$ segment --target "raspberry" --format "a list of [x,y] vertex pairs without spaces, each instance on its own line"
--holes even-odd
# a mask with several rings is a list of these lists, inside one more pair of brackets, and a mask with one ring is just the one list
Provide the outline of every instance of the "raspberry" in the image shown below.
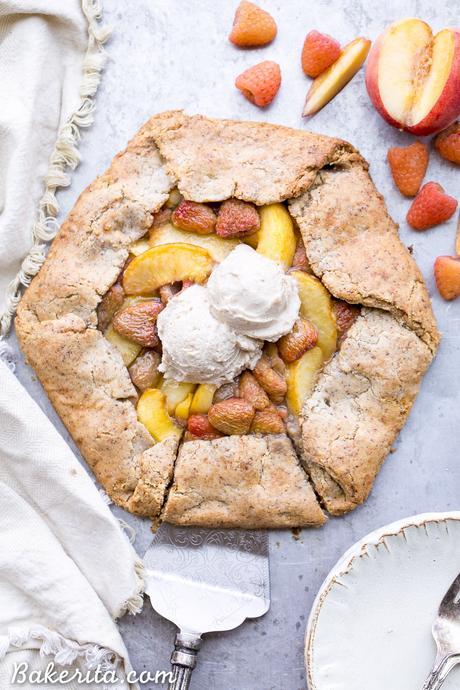
[[252,234],[260,229],[260,219],[257,209],[253,204],[245,202],[235,198],[231,198],[222,203],[218,213],[216,228],[216,234],[226,238],[239,237]]
[[251,47],[267,45],[274,39],[277,33],[277,26],[274,20],[270,14],[247,0],[243,0],[238,7],[236,11],[232,30],[228,39],[235,45],[241,47]]
[[216,217],[214,212],[211,207],[205,204],[186,200],[182,200],[172,214],[172,221],[178,228],[202,234],[209,234],[213,232],[216,222]]
[[436,136],[434,142],[435,147],[442,157],[460,166],[460,122],[456,122]]
[[341,300],[333,300],[333,311],[336,322],[338,334],[339,344],[344,340],[349,330],[360,314],[360,306],[353,305]]
[[235,82],[235,85],[249,101],[260,107],[264,107],[270,104],[278,92],[281,82],[281,72],[278,64],[271,61],[264,61],[248,69],[238,76]]
[[207,414],[193,414],[188,418],[187,429],[194,437],[202,439],[209,440],[220,437],[222,435],[210,424]]
[[387,159],[389,163],[393,178],[396,186],[403,195],[409,197],[415,196],[419,190],[427,169],[428,164],[429,154],[427,146],[418,141],[406,147],[396,147],[390,148],[387,154]]
[[460,296],[460,257],[445,256],[441,256],[436,259],[434,266],[434,274],[439,293],[445,300],[451,300]]
[[329,35],[313,30],[308,33],[304,42],[301,59],[302,68],[305,74],[310,77],[315,78],[323,72],[337,60],[341,52],[340,44]]
[[420,230],[424,230],[439,224],[449,219],[454,213],[458,205],[456,199],[444,193],[443,188],[437,183],[433,182],[429,182],[423,186],[414,200],[407,215],[407,222],[413,229]]

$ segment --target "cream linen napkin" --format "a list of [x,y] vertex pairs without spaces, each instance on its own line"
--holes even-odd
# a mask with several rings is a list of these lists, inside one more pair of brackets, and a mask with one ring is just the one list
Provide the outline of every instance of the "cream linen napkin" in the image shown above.
[[[26,393],[5,363],[0,361],[0,689],[9,688],[14,664],[24,659],[33,666],[44,669],[51,659],[62,665],[76,662],[86,668],[92,668],[99,663],[111,668],[113,654],[129,669],[128,655],[114,621],[126,611],[137,612],[141,608],[142,568],[131,545],[92,481],[42,411]],[[38,662],[40,649],[46,657]],[[120,688],[129,687],[122,681]],[[87,685],[63,686],[71,688]]]
[[[141,566],[134,551],[98,491],[68,447],[1,358],[4,343],[0,339],[0,690],[10,687],[15,663],[27,663],[30,670],[44,670],[50,661],[85,670],[102,664],[101,671],[119,665],[120,689],[129,687],[122,669],[130,669],[127,653],[114,621],[127,610],[136,613],[142,606]],[[80,127],[91,124],[93,103],[104,59],[102,45],[108,33],[96,22],[100,10],[98,0],[0,0],[0,314],[2,333],[6,334],[22,287],[27,284],[43,262],[46,242],[56,233],[56,188],[69,183],[68,171],[80,161],[76,147]],[[80,688],[94,685],[58,682],[54,687]],[[38,687],[25,681],[16,687]]]
[[70,184],[66,167],[74,168],[80,160],[76,146],[79,137],[79,128],[90,125],[94,106],[92,99],[97,89],[104,60],[103,43],[109,33],[96,22],[100,12],[99,0],[0,0],[0,333],[6,334],[19,299],[21,286],[27,286],[44,261],[46,243],[57,231],[55,219],[58,209],[55,193],[57,187]]

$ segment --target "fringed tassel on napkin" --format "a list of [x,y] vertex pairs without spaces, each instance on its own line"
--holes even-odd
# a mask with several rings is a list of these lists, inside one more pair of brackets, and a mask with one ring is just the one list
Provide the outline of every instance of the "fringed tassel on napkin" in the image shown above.
[[81,661],[85,669],[90,670],[100,667],[102,671],[115,669],[120,665],[120,660],[114,652],[94,644],[80,644],[75,641],[67,639],[58,633],[40,625],[36,625],[29,629],[12,629],[5,635],[0,635],[0,661],[13,648],[20,649],[32,640],[40,641],[40,656],[51,656],[55,662],[62,666],[71,665],[77,660]]
[[92,124],[95,105],[94,99],[100,80],[106,56],[103,46],[107,40],[111,30],[98,24],[103,10],[101,0],[81,0],[82,10],[86,17],[88,26],[88,45],[82,68],[82,78],[80,86],[80,105],[61,129],[49,165],[48,172],[45,178],[45,190],[39,202],[36,222],[32,229],[33,243],[28,255],[23,261],[19,272],[8,288],[6,309],[0,321],[0,337],[5,336],[9,331],[13,317],[20,299],[23,287],[27,287],[42,265],[45,259],[47,245],[56,235],[58,228],[56,217],[59,211],[59,205],[56,198],[56,192],[59,187],[67,187],[70,183],[70,175],[67,170],[73,171],[81,160],[77,146],[80,139],[80,128],[88,127]]

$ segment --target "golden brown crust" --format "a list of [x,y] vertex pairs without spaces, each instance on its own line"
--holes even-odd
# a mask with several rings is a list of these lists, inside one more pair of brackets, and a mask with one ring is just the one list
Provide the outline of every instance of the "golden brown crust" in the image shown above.
[[344,141],[267,123],[220,120],[212,120],[202,116],[189,117],[180,110],[164,113],[149,120],[139,133],[142,141],[154,143],[158,147],[165,162],[166,170],[184,196],[195,201],[219,201],[234,197],[260,205],[281,201],[297,196],[310,187],[316,176],[317,170],[329,164],[359,160],[363,164],[362,159],[351,145]]
[[391,315],[382,311],[365,309],[349,331],[339,352],[325,367],[312,396],[306,401],[303,411],[302,433],[304,457],[317,491],[321,496],[326,509],[334,515],[350,510],[366,499],[376,475],[396,436],[404,424],[419,388],[420,381],[432,358],[431,350],[415,333],[400,323]]
[[[405,250],[358,153],[346,142],[269,124],[218,121],[171,111],[151,118],[107,170],[80,197],[53,244],[48,259],[21,302],[16,323],[20,345],[91,467],[114,501],[129,510],[154,517],[159,513],[173,475],[176,447],[173,441],[155,445],[144,427],[138,423],[132,400],[136,393],[118,352],[97,329],[96,306],[119,274],[127,258],[129,245],[148,231],[154,213],[164,203],[171,188],[177,185],[185,197],[198,201],[223,200],[232,196],[259,204],[290,199],[291,210],[299,223],[313,270],[336,297],[387,310],[390,314],[374,318],[396,337],[397,346],[379,332],[369,343],[368,379],[373,381],[375,362],[390,364],[391,352],[408,338],[417,364],[405,363],[406,379],[394,392],[404,400],[404,408],[390,406],[381,423],[382,445],[373,450],[367,466],[364,456],[345,452],[348,430],[344,420],[328,427],[312,405],[332,385],[331,371],[350,382],[340,368],[357,332],[372,318],[359,319],[340,352],[327,367],[305,409],[304,435],[309,468],[317,490],[332,513],[350,509],[366,496],[379,466],[405,418],[431,354],[422,341],[434,352],[438,337],[424,283],[409,253]],[[177,521],[198,520],[200,524],[220,524],[270,526],[316,524],[324,518],[285,441],[247,437],[184,445],[179,454],[175,484],[166,507],[166,517]],[[225,467],[231,477],[243,474],[246,490],[238,493],[230,480],[220,486],[217,475],[205,486],[206,500],[199,509],[193,502],[190,486],[202,487],[207,468],[194,466],[198,454],[207,455],[209,466]],[[283,496],[285,509],[275,506],[276,482],[292,477],[294,487]],[[374,410],[368,399],[361,407],[360,430],[372,429]],[[230,460],[220,449],[251,449],[251,467],[243,468],[245,457],[237,454]],[[333,440],[343,447],[338,459],[327,460],[324,450]],[[259,497],[259,505],[252,505],[251,486]],[[354,410],[353,386],[346,402]],[[268,449],[273,453],[274,465],[267,463]],[[383,341],[387,342],[386,357],[379,350]],[[318,419],[318,432],[309,433]],[[256,469],[265,469],[262,480]],[[337,404],[337,420],[343,408]]]
[[210,441],[187,442],[180,448],[175,468],[174,483],[165,506],[164,519],[169,522],[182,525],[254,528],[265,527],[291,527],[320,525],[324,523],[325,518],[305,473],[300,466],[298,459],[288,438],[282,435],[262,436],[232,436]]
[[356,163],[348,167],[321,171],[315,184],[299,198],[290,202],[289,207],[300,228],[309,262],[314,272],[334,296],[349,302],[387,310],[402,320],[422,338],[434,353],[439,342],[439,336],[426,287],[422,276],[409,251],[399,239],[397,227],[388,215],[383,198],[378,194],[366,169]]
[[96,308],[102,297],[118,276],[126,260],[130,244],[144,234],[151,225],[153,212],[167,199],[172,184],[163,170],[160,157],[155,147],[145,147],[134,139],[123,154],[116,156],[110,168],[83,192],[52,245],[47,260],[21,301],[16,321],[16,329],[21,346],[51,400],[96,476],[113,500],[124,508],[143,515],[153,515],[163,498],[170,476],[164,465],[173,466],[177,449],[169,447],[160,453],[146,429],[138,422],[132,400],[137,395],[119,353],[96,328],[97,322]]
[[68,314],[59,319],[27,323],[28,312],[22,310],[18,322],[22,342],[26,344],[28,360],[37,372],[51,401],[65,423],[86,460],[109,495],[115,502],[130,511],[147,516],[158,515],[164,500],[164,496],[171,479],[178,444],[172,439],[156,445],[143,425],[138,422],[133,401],[136,397],[136,392],[119,354],[95,328],[86,328],[84,321],[73,314]]

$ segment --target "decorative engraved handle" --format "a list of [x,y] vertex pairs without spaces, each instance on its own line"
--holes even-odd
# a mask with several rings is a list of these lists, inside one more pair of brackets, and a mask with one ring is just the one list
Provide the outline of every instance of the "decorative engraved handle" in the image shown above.
[[455,666],[460,663],[460,657],[457,655],[451,655],[440,659],[442,660],[437,659],[434,668],[424,683],[422,690],[439,690],[442,686],[448,675]]
[[202,640],[200,636],[181,632],[175,636],[175,649],[171,656],[173,679],[169,685],[169,690],[187,690],[189,689],[192,672],[196,665],[197,661],[197,654],[200,648]]

